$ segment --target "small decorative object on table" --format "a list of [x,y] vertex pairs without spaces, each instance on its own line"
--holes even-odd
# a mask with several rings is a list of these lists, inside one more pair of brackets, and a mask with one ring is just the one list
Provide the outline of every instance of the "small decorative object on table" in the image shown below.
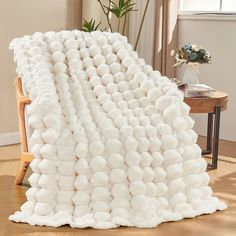
[[209,51],[198,45],[189,43],[179,49],[171,51],[171,55],[176,57],[175,58],[176,62],[174,65],[175,66],[186,64],[187,66],[182,82],[187,84],[190,85],[199,84],[199,74],[200,76],[199,65],[202,64],[209,64],[211,61],[211,55]]
[[204,97],[211,96],[215,91],[216,90],[204,84],[197,84],[191,85],[191,84],[189,85],[183,89],[181,89],[184,94],[185,97]]
[[171,81],[177,84],[178,87],[180,91],[184,93],[184,97],[208,97],[212,95],[216,90],[213,88],[207,85],[203,84],[190,84],[184,83],[181,81],[175,78],[172,78]]

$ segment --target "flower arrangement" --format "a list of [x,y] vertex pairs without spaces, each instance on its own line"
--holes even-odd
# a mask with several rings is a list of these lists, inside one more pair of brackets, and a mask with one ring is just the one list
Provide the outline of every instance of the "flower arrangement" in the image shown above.
[[197,64],[209,64],[211,61],[211,55],[209,51],[208,51],[204,48],[196,44],[193,44],[189,43],[179,49],[171,51],[171,56],[175,56],[175,61],[177,62],[173,65],[176,66],[190,63],[197,66],[199,65]]

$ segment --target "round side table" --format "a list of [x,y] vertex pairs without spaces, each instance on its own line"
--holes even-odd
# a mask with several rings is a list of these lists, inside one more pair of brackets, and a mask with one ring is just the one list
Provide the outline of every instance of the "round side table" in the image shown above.
[[206,149],[202,151],[202,155],[205,155],[212,154],[212,163],[208,163],[208,168],[211,169],[215,169],[217,168],[218,160],[218,151],[219,141],[220,121],[220,117],[221,111],[225,111],[227,108],[228,96],[225,92],[217,91],[210,96],[208,97],[186,97],[184,98],[184,102],[191,107],[190,113],[207,113],[208,115],[207,136],[207,140]]

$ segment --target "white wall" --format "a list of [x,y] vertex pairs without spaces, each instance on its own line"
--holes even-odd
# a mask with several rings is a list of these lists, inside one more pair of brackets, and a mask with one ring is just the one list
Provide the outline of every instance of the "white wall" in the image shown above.
[[[236,17],[230,16],[231,17],[221,16],[216,17],[212,16],[205,17],[199,16],[180,16],[178,22],[178,44],[181,46],[188,42],[197,43],[210,50],[212,55],[212,64],[208,65],[202,65],[200,69],[201,71],[200,81],[213,87],[218,90],[224,91],[228,93],[229,97],[228,107],[227,111],[221,113],[221,123],[220,138],[227,140],[236,141]],[[201,135],[206,135],[206,120],[204,115],[194,115],[193,117],[196,121],[195,130]],[[176,77],[181,78],[181,70]]]

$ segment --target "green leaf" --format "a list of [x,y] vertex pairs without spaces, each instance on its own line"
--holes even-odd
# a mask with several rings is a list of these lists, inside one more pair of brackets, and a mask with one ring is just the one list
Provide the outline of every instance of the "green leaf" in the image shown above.
[[119,0],[119,3],[117,4],[114,2],[112,0],[110,6],[104,6],[108,11],[114,14],[117,18],[121,18],[127,14],[132,11],[135,11],[134,8],[135,3],[132,3],[132,0]]
[[85,18],[83,21],[82,26],[82,31],[86,32],[90,32],[98,30],[98,29],[101,24],[101,20],[97,25],[94,19],[93,18],[89,21],[88,22]]

